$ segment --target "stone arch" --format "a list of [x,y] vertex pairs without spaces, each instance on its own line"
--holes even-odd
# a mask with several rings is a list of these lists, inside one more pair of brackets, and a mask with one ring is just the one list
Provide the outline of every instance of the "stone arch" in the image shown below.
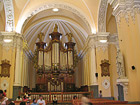
[[15,30],[14,17],[14,13],[13,0],[3,0],[5,12],[5,16],[6,20],[5,25],[5,31],[11,32]]
[[98,20],[98,32],[106,32],[106,15],[108,4],[108,0],[101,0],[100,3],[99,9]]

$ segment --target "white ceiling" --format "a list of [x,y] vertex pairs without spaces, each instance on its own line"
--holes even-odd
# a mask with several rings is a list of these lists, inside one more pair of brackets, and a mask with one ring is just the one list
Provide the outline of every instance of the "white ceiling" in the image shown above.
[[28,43],[28,44],[32,51],[35,49],[35,43],[38,41],[37,36],[40,32],[43,32],[45,34],[44,41],[44,42],[49,43],[50,40],[49,35],[49,34],[53,32],[54,25],[57,24],[58,26],[58,30],[61,34],[62,32],[62,43],[64,43],[68,41],[67,37],[65,36],[67,32],[68,33],[72,33],[73,35],[73,42],[77,43],[76,44],[76,48],[79,53],[85,42],[88,35],[89,32],[90,34],[90,30],[86,23],[76,14],[71,12],[70,11],[61,9],[57,12],[53,12],[52,9],[47,9],[49,10],[45,10],[29,18],[25,22],[23,26],[22,31]]

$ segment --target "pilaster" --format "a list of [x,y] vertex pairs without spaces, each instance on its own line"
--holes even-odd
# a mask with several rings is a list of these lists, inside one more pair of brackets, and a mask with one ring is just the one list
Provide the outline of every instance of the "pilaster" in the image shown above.
[[[26,53],[27,57],[31,59],[32,58],[32,54],[28,47],[25,47],[23,42],[25,42],[25,40],[23,36],[22,35],[15,32],[0,32],[0,61],[5,59],[10,61],[10,66],[11,64],[10,71],[10,77],[0,77],[0,83],[3,83],[3,81],[7,81],[8,87],[6,88],[7,90],[7,96],[8,98],[12,98],[13,97],[13,93],[13,92],[16,92],[16,93],[14,93],[14,94],[18,95],[19,94],[15,91],[17,90],[14,89],[19,88],[20,91],[21,89],[21,85],[22,87],[21,83],[22,79],[21,76],[22,78],[23,66],[25,69],[24,65],[22,64],[24,57],[23,59],[23,54]],[[25,68],[27,69],[29,68],[27,67]],[[30,77],[28,76],[27,76],[28,78]],[[28,74],[28,71],[27,72]]]
[[[125,61],[124,67],[126,71],[126,76],[127,76],[129,81],[129,85],[123,85],[126,84],[122,80],[118,82],[117,80],[117,82],[123,86],[125,90],[124,90],[125,96],[125,100],[132,101],[140,101],[140,95],[136,93],[138,93],[140,92],[139,87],[140,89],[140,83],[139,85],[140,77],[137,75],[140,73],[139,68],[140,70],[140,66],[138,62],[140,62],[140,55],[139,57],[140,49],[140,35],[139,37],[140,31],[139,23],[140,19],[140,0],[110,0],[110,4],[112,5],[113,9],[113,15],[115,16],[117,24],[119,41],[120,50],[124,58],[124,63]],[[132,66],[136,67],[135,68],[133,71]],[[134,80],[135,82],[136,85],[134,85]],[[127,92],[125,92],[126,91],[127,89]],[[125,87],[127,86],[127,88]],[[132,95],[129,95],[130,94]]]

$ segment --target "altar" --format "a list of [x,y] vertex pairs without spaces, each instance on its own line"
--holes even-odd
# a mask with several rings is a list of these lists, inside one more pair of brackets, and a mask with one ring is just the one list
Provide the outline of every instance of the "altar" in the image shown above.
[[36,47],[34,59],[34,67],[36,70],[36,92],[69,92],[74,91],[75,87],[74,78],[74,64],[75,66],[74,57],[75,59],[74,50],[75,52],[74,48],[75,44],[76,43],[72,42],[72,34],[67,32],[66,37],[68,37],[68,42],[64,43],[61,42],[61,38],[62,34],[58,32],[58,27],[55,23],[55,26],[53,31],[50,35],[49,33],[50,38],[50,42],[49,43],[43,42],[43,38],[42,40],[44,34],[42,33],[38,34],[39,41],[36,43]]

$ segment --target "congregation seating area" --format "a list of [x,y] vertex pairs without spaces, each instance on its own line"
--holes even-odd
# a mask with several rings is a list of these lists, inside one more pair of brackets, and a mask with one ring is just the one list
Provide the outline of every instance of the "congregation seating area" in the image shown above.
[[[29,100],[27,101],[31,103],[28,104],[31,104],[32,103],[32,99],[37,98],[35,99],[39,99],[39,95],[42,95],[44,100],[45,100],[46,105],[48,105],[52,104],[52,102],[55,95],[57,98],[57,102],[58,100],[59,105],[64,104],[62,105],[67,105],[68,103],[74,105],[80,105],[82,104],[81,101],[82,94],[87,93],[85,94],[89,94],[90,102],[94,105],[105,105],[103,104],[108,105],[127,105],[125,104],[132,105],[140,105],[138,104],[128,104],[128,101],[118,101],[106,99],[100,98],[94,99],[93,94],[92,96],[93,92],[47,92],[45,93],[33,93],[29,94],[31,95],[31,100]],[[22,101],[15,101],[15,105],[19,105]],[[26,93],[20,93],[20,96],[22,96]],[[73,99],[74,96],[76,96],[76,99]]]
[[[74,96],[78,97],[76,98],[80,100],[82,96],[82,94],[86,94],[85,93],[89,95],[91,99],[92,97],[93,99],[93,92],[92,91],[90,92],[34,92],[30,93],[31,97],[30,103],[32,103],[32,99],[35,99],[33,98],[38,99],[39,99],[39,95],[42,95],[44,100],[45,100],[46,103],[52,103],[52,102],[54,98],[55,95],[57,98],[58,103],[72,103],[73,98]],[[23,97],[25,93],[19,93],[19,96]],[[15,103],[19,103],[22,101],[15,101]]]

